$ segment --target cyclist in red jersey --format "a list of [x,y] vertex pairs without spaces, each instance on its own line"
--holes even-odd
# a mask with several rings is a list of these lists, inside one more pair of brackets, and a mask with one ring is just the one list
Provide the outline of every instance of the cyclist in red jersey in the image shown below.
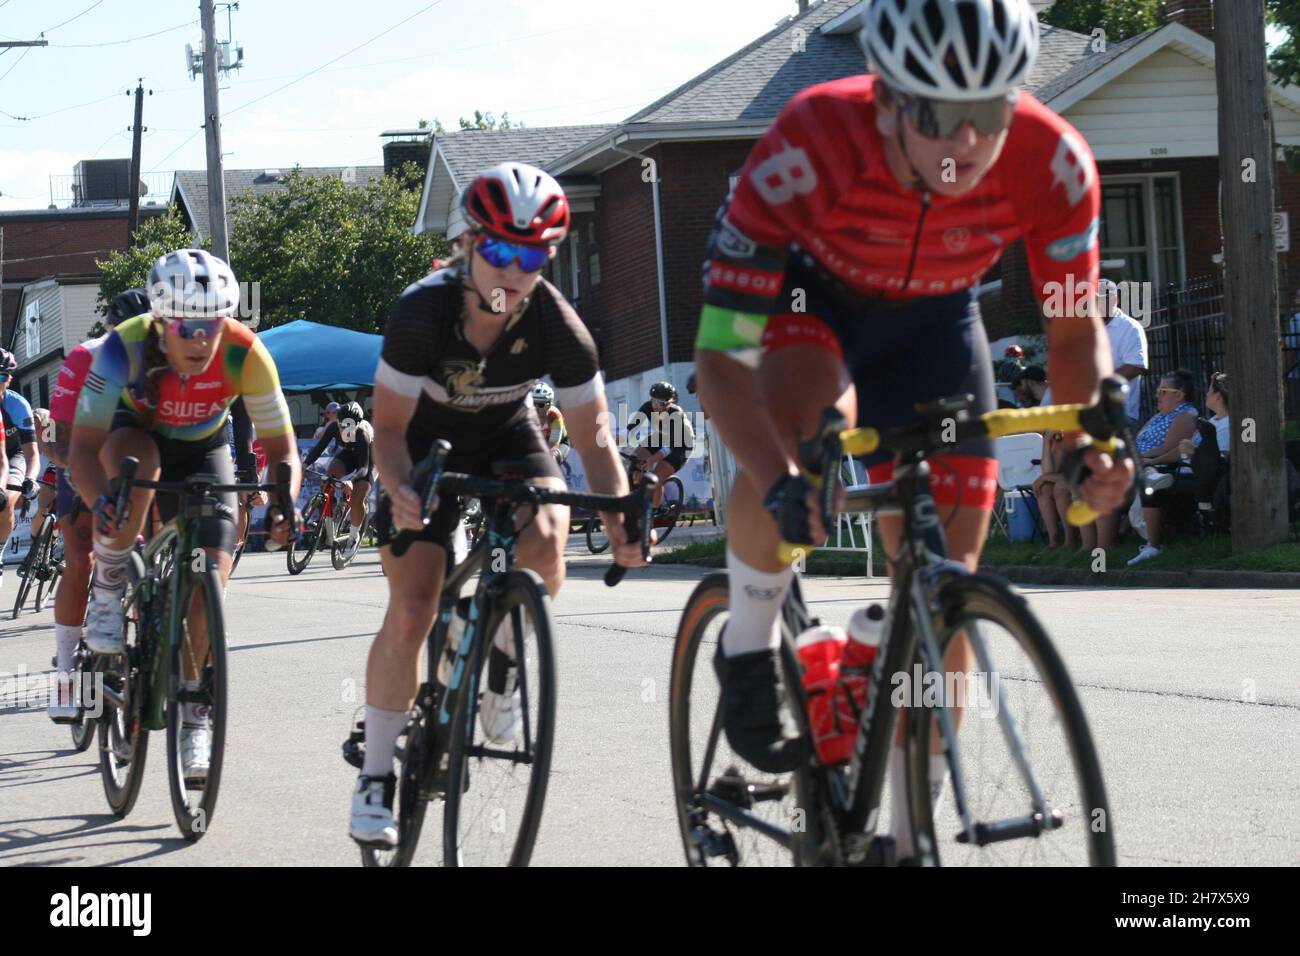
[[[1027,0],[872,0],[859,39],[875,72],[807,88],[791,100],[751,153],[713,232],[696,354],[700,400],[742,467],[728,503],[729,620],[715,663],[723,689],[724,725],[733,750],[763,771],[790,770],[799,760],[799,741],[787,736],[778,719],[778,614],[793,572],[777,558],[779,540],[811,543],[825,538],[814,494],[795,464],[795,443],[815,430],[821,410],[834,404],[856,424],[887,428],[915,420],[915,403],[961,393],[974,394],[973,416],[997,407],[988,346],[971,290],[1008,244],[1023,238],[1042,303],[1055,393],[1060,402],[1095,402],[1101,377],[1112,372],[1107,339],[1092,298],[1098,269],[1099,185],[1091,152],[1076,129],[1019,89],[1037,54],[1038,26]],[[988,531],[997,466],[987,439],[933,460],[932,488],[952,556],[974,569]],[[1081,489],[1088,504],[1103,514],[1123,503],[1133,466],[1081,447],[1092,473]],[[882,514],[881,531],[889,553],[899,546],[901,519]],[[944,669],[967,672],[969,648],[955,641]],[[889,477],[892,460],[865,458],[873,481]],[[894,747],[891,777],[901,780],[901,747]],[[942,780],[942,760],[931,774]]]

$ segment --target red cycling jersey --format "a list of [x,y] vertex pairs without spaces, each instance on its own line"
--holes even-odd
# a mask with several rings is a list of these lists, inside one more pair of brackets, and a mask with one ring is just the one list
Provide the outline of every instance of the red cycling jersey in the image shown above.
[[1014,118],[1001,155],[975,188],[961,196],[926,195],[900,185],[885,161],[882,138],[876,126],[876,77],[859,75],[810,87],[793,98],[750,154],[710,245],[705,300],[697,346],[735,353],[757,349],[766,319],[776,308],[787,261],[793,255],[809,256],[854,294],[904,300],[949,294],[975,285],[1009,244],[1024,238],[1032,277],[1040,299],[1057,299],[1070,314],[1095,286],[1098,269],[1099,182],[1092,153],[1078,131],[1027,93],[1019,93]]
[[60,370],[50,398],[50,415],[52,420],[70,425],[76,420],[76,402],[93,363],[95,352],[103,342],[106,335],[78,344],[69,355]]

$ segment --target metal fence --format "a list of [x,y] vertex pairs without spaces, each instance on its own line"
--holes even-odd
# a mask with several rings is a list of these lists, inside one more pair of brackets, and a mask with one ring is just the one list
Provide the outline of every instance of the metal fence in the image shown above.
[[[1148,371],[1143,389],[1140,421],[1145,422],[1154,413],[1156,405],[1155,389],[1161,377],[1176,369],[1185,368],[1192,372],[1199,390],[1204,388],[1212,373],[1226,370],[1226,347],[1224,313],[1224,284],[1222,276],[1191,280],[1180,286],[1171,284],[1156,294],[1145,330],[1148,342]],[[1286,418],[1300,418],[1300,334],[1289,334],[1290,313],[1279,317],[1279,329],[1282,334],[1282,362]],[[1195,401],[1198,406],[1203,403],[1203,394],[1198,392]]]

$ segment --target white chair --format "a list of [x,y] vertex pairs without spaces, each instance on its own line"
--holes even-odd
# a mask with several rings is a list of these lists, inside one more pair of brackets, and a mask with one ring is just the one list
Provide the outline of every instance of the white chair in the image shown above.
[[[1005,496],[1007,492],[1014,491],[1022,492],[1025,499],[1033,499],[1032,485],[1042,475],[1043,437],[1039,432],[1007,436],[995,439],[995,453],[998,463],[998,483],[1001,494],[999,506],[995,511],[995,521],[1005,535],[1009,536],[1005,514]],[[1035,533],[1043,531],[1036,500],[1032,505],[1028,504],[1034,517]]]

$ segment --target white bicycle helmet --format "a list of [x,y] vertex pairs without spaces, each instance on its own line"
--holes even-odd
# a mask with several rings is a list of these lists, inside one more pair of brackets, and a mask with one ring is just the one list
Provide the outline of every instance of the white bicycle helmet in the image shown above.
[[872,0],[858,39],[872,69],[888,86],[903,93],[938,100],[956,101],[987,100],[1011,93],[1024,81],[1036,57],[1039,36],[1038,22],[1027,0]]
[[205,251],[196,249],[181,249],[163,255],[154,264],[149,274],[148,291],[152,314],[159,318],[215,318],[235,315],[240,303],[240,291],[234,274],[227,263]]
[[535,405],[551,405],[554,401],[554,391],[546,382],[538,381],[534,386],[532,392],[532,400]]

